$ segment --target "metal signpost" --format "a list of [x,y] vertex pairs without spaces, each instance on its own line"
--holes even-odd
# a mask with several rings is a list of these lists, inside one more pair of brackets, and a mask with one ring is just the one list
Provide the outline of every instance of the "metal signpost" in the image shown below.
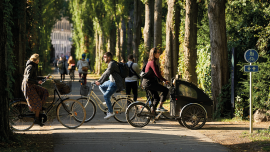
[[244,68],[244,72],[250,72],[250,133],[254,132],[253,131],[253,100],[252,95],[253,91],[252,82],[252,73],[254,72],[258,72],[259,68],[258,66],[254,65],[252,65],[252,63],[256,62],[258,60],[259,56],[257,51],[253,49],[250,49],[246,51],[244,55],[245,60],[250,63],[250,65],[245,65]]

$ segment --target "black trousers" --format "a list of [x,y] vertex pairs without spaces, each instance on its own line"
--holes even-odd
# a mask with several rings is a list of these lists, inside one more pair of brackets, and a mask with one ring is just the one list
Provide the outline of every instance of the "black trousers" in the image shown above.
[[[165,101],[169,91],[169,89],[165,87],[160,84],[155,80],[153,80],[143,79],[142,84],[144,87],[145,85],[145,89],[149,91],[150,95],[153,97],[154,101],[153,102],[152,100],[154,107],[155,110],[159,102],[163,102]],[[161,92],[161,96],[159,96],[158,91]]]
[[130,95],[131,91],[131,88],[134,96],[133,100],[136,101],[137,101],[138,93],[138,88],[137,81],[133,81],[135,82],[125,82],[126,86],[126,95]]

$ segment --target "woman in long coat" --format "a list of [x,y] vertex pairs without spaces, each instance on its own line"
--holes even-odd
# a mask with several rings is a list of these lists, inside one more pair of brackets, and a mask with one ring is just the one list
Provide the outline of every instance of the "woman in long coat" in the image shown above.
[[42,82],[41,80],[45,78],[43,77],[37,77],[37,73],[39,60],[39,54],[33,54],[28,61],[27,60],[26,67],[24,73],[24,77],[21,88],[27,101],[29,108],[29,110],[35,112],[35,124],[40,124],[38,125],[42,126],[44,125],[39,118],[39,113],[42,109],[46,109],[42,107],[44,104],[48,96],[49,95],[47,90],[44,88],[38,85],[39,84],[43,83]]
[[61,81],[64,81],[65,79],[65,74],[66,76],[69,72],[68,67],[68,63],[65,56],[64,56],[61,61],[60,60],[58,64],[61,64],[62,62],[62,68],[59,67],[59,71],[61,75]]

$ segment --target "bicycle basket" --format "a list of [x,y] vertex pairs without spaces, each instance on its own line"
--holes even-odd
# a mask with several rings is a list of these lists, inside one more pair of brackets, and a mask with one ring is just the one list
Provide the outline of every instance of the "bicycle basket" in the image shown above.
[[71,92],[72,84],[72,82],[71,81],[65,82],[61,82],[58,80],[54,80],[55,83],[57,88],[59,91],[61,95],[68,94]]
[[85,85],[81,85],[80,90],[80,95],[85,96],[87,96],[89,92],[89,86]]

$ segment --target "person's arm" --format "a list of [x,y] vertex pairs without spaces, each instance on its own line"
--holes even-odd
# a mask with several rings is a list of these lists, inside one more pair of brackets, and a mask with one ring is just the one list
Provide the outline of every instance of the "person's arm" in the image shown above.
[[111,73],[112,74],[114,72],[113,68],[112,68],[115,63],[112,62],[108,64],[108,68],[106,70],[102,75],[100,79],[97,81],[101,84],[102,84],[106,81],[107,81]]
[[157,68],[157,65],[156,67],[154,61],[150,63],[150,66],[155,74],[159,79],[163,81],[168,81],[166,79],[161,76],[161,74]]
[[134,63],[133,66],[135,68],[133,68],[136,73],[139,74],[140,72],[140,71],[139,67],[137,63]]
[[79,69],[79,65],[80,59],[77,63],[77,69]]
[[28,82],[35,84],[38,84],[38,80],[37,80],[33,77],[36,77],[33,75],[35,75],[34,71],[35,73],[35,68],[31,65],[30,65],[26,67],[27,69],[25,74],[28,75]]

